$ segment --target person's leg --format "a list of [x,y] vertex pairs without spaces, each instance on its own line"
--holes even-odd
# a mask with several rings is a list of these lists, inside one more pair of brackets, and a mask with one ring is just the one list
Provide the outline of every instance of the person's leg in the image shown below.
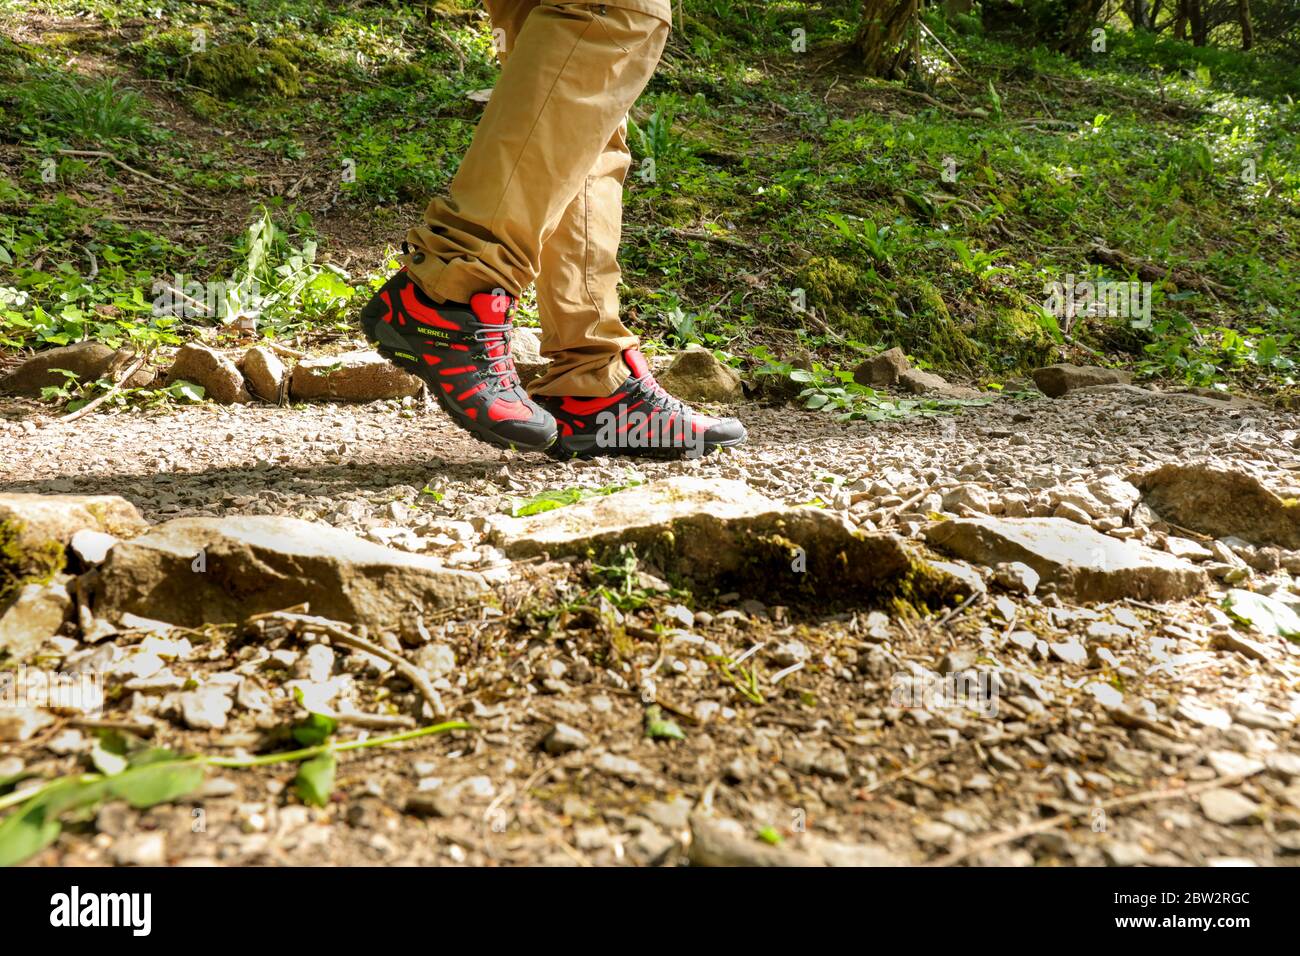
[[[404,269],[386,284],[360,314],[365,333],[386,357],[423,378],[444,409],[467,431],[495,445],[544,449],[555,439],[556,422],[521,389],[509,351],[510,315],[516,297],[540,270],[541,250],[654,69],[667,35],[667,19],[637,10],[573,3],[499,1],[491,5],[508,44],[500,78],[446,199],[434,200],[426,213],[427,225],[409,231]],[[654,6],[659,0],[622,0]]]
[[546,372],[529,386],[530,395],[607,396],[617,389],[629,374],[620,357],[624,350],[638,346],[638,338],[627,330],[619,318],[618,286],[621,274],[616,256],[621,236],[623,182],[631,163],[624,121],[614,133],[542,250],[541,268],[535,284],[542,327],[541,352],[552,361]]
[[433,200],[426,213],[426,224],[407,233],[409,272],[434,301],[465,301],[474,293],[498,288],[514,297],[539,275],[543,248],[653,72],[668,34],[668,23],[653,14],[606,5],[543,2],[526,15],[471,144],[445,198]]

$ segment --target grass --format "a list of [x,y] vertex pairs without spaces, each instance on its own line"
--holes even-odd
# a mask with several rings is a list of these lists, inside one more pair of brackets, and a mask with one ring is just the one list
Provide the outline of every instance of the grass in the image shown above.
[[[795,381],[804,403],[863,418],[946,410],[929,402],[899,402],[852,388],[841,371],[875,350],[900,344],[921,366],[998,387],[1057,357],[1129,366],[1146,378],[1294,396],[1300,313],[1300,69],[1254,56],[1108,29],[1106,51],[1076,60],[983,36],[972,17],[928,22],[962,66],[928,48],[924,93],[865,77],[841,54],[854,26],[852,4],[740,6],[688,0],[661,67],[632,114],[623,258],[625,319],[656,349],[698,342],[748,371],[790,376],[796,354],[816,360],[815,380]],[[0,34],[26,9],[57,17],[88,9],[96,29],[63,34],[55,23],[36,44],[0,43],[0,110],[23,119],[0,132],[0,348],[42,346],[89,337],[167,347],[195,334],[221,333],[219,321],[153,315],[153,283],[173,273],[236,284],[248,270],[250,226],[271,214],[270,264],[259,278],[277,288],[311,278],[267,313],[263,334],[310,340],[337,336],[358,295],[389,266],[385,250],[454,174],[481,110],[466,94],[493,84],[490,33],[470,0],[447,1],[425,11],[386,3],[339,10],[292,0],[255,0],[247,5],[165,3],[163,29],[129,25],[148,5],[0,0]],[[225,210],[197,231],[113,221],[155,187],[104,161],[58,153],[60,149],[105,149]],[[1150,282],[1151,316],[1084,315],[1067,328],[1046,306],[1048,288],[1072,276],[1077,281]],[[322,252],[336,261],[355,255],[358,277],[321,266]],[[806,31],[806,52],[795,52],[794,30]],[[58,73],[71,51],[86,63]]]

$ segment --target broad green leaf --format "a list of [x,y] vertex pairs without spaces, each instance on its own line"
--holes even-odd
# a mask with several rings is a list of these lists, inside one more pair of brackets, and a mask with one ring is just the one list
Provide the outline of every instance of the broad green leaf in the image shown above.
[[334,718],[314,712],[308,715],[307,719],[295,726],[292,732],[293,738],[301,745],[305,747],[317,746],[324,743],[335,733],[338,723]]
[[107,790],[113,796],[120,797],[136,808],[145,808],[173,800],[197,789],[203,782],[205,769],[202,765],[191,761],[179,761],[171,763],[154,763],[133,767],[107,780]]
[[335,756],[331,753],[326,753],[303,763],[294,781],[295,792],[306,804],[316,806],[326,806],[334,788],[337,763]]
[[47,817],[47,806],[38,802],[32,805],[21,807],[0,823],[0,868],[18,864],[29,858],[55,841],[61,832],[61,825],[57,818]]

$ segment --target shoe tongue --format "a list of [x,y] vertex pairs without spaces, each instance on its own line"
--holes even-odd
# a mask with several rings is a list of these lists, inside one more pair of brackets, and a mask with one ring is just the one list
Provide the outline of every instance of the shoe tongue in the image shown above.
[[651,374],[649,368],[647,361],[639,350],[635,348],[631,348],[624,351],[623,356],[625,362],[633,377],[639,379],[647,377]]
[[470,303],[471,309],[480,322],[490,325],[508,325],[510,313],[513,307],[514,299],[509,294],[483,293],[478,293],[471,296]]

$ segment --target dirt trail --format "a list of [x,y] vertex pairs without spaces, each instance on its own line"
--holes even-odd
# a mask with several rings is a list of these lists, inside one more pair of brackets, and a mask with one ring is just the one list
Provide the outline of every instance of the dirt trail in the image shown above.
[[[451,651],[416,651],[474,732],[426,739],[401,750],[360,751],[342,760],[335,798],[324,810],[302,806],[287,790],[293,767],[222,773],[195,798],[141,812],[113,804],[63,835],[37,862],[628,864],[740,861],[766,853],[825,862],[955,862],[1077,865],[1190,864],[1235,860],[1282,866],[1300,860],[1300,647],[1256,634],[1263,661],[1228,641],[1220,581],[1195,600],[1160,605],[1134,600],[1078,607],[1043,589],[1035,597],[999,588],[944,618],[922,623],[852,608],[821,616],[777,606],[766,593],[673,597],[652,594],[648,607],[623,614],[628,649],[620,665],[608,665],[609,623],[571,601],[591,585],[584,569],[514,564],[480,539],[483,520],[545,490],[604,487],[682,474],[739,479],[780,502],[821,502],[868,530],[883,526],[920,544],[934,504],[953,510],[952,489],[996,512],[1035,514],[1075,483],[1123,477],[1169,461],[1209,462],[1254,474],[1279,491],[1300,486],[1300,418],[1259,406],[1107,386],[1054,399],[1005,399],[955,415],[856,425],[786,408],[741,407],[752,442],[743,450],[695,461],[566,463],[493,450],[467,439],[418,401],[349,406],[195,408],[93,415],[68,427],[46,421],[32,404],[0,403],[0,491],[120,493],[153,522],[189,515],[278,514],[316,520],[506,580],[502,611],[477,607],[433,623],[432,643]],[[906,680],[967,669],[996,675],[993,713],[944,706],[898,707]],[[163,719],[153,741],[182,751],[235,752],[258,742],[257,718],[237,711],[222,731],[198,731]],[[196,678],[257,671],[255,646],[214,637],[173,668]],[[30,770],[68,772],[79,758],[75,737],[58,754],[49,749],[64,725],[8,749]],[[1300,563],[1262,556],[1249,586],[1300,603]],[[684,740],[650,739],[635,676],[649,671]],[[710,657],[738,658],[752,648],[760,704],[722,678]],[[966,856],[972,846],[1060,813],[1073,820]],[[334,671],[376,689],[386,677],[340,651]],[[108,707],[120,719],[158,705],[124,693]],[[1184,532],[1154,523],[1133,532],[1151,546]],[[1226,787],[1183,799],[1166,793],[1221,778]],[[1098,684],[1122,694],[1125,717],[1107,709]],[[119,659],[144,637],[137,633],[108,641]],[[679,629],[654,640],[653,624]]]

